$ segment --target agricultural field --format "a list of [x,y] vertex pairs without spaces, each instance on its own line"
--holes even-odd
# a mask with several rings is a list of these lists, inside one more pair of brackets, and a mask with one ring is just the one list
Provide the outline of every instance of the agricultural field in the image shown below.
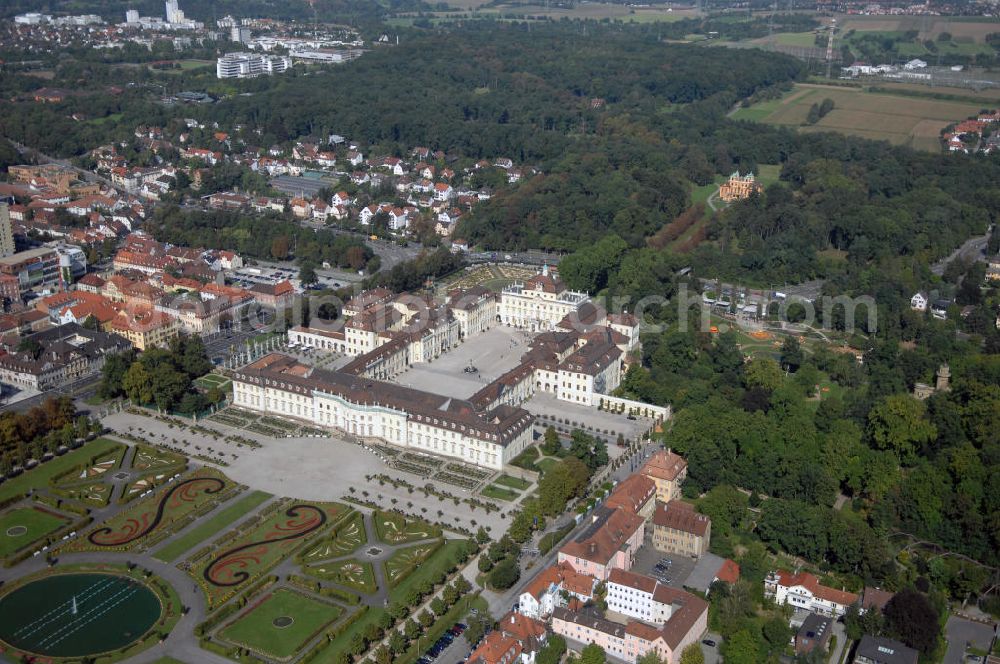
[[69,524],[70,519],[38,506],[30,505],[0,513],[0,559],[8,556],[24,548]]
[[926,16],[875,16],[845,15],[838,17],[839,34],[845,34],[852,30],[859,32],[873,32],[902,33],[912,30],[918,31],[920,40],[935,39],[943,32],[949,33],[957,40],[970,39],[978,43],[984,43],[986,35],[998,31],[994,20],[978,20],[972,17]]
[[344,614],[342,608],[285,588],[280,588],[267,596],[220,631],[219,638],[276,659],[286,659],[291,657],[319,632]]
[[380,540],[391,545],[403,544],[441,536],[441,528],[416,519],[406,519],[400,515],[386,512],[375,511],[373,515],[376,532]]
[[[980,110],[981,104],[934,100],[867,92],[862,89],[800,84],[791,93],[779,100],[772,100],[735,112],[733,118],[796,127],[801,131],[831,131],[908,146],[927,151],[940,150],[940,131],[949,124],[964,119]],[[803,126],[810,108],[814,104],[820,104],[826,97],[834,101],[834,108],[815,125]]]
[[153,536],[159,536],[174,529],[177,523],[217,500],[235,485],[216,469],[202,468],[174,482],[160,491],[145,498],[68,544],[64,551],[86,551],[131,550]]
[[218,545],[215,551],[189,571],[202,588],[210,607],[217,607],[239,591],[248,583],[266,573],[276,564],[293,553],[300,546],[326,529],[335,519],[344,515],[346,507],[333,503],[288,502],[255,526],[224,537],[224,543]]

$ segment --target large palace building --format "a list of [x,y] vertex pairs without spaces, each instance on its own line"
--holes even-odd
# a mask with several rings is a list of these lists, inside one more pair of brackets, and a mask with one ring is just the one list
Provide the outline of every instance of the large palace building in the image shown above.
[[515,283],[503,289],[500,296],[499,311],[499,321],[505,325],[535,332],[552,330],[566,317],[578,312],[590,299],[587,293],[568,290],[560,279],[550,275],[547,265],[541,273],[523,283]]
[[755,178],[754,173],[748,173],[744,176],[737,171],[731,175],[729,179],[719,187],[719,198],[727,202],[748,198],[753,194],[762,191],[763,187]]
[[469,401],[442,396],[343,372],[318,369],[300,363],[290,356],[276,353],[267,356],[233,373],[233,403],[237,406],[306,420],[322,427],[335,428],[360,437],[381,439],[394,445],[454,458],[468,463],[500,470],[531,443],[533,417],[521,408],[503,405],[487,410],[476,409]]

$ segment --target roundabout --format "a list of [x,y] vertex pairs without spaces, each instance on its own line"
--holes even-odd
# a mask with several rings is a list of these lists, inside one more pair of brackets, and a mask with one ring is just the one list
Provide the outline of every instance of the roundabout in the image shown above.
[[142,639],[160,618],[163,610],[160,597],[141,580],[118,574],[103,572],[80,572],[46,575],[26,582],[0,597],[0,641],[14,649],[47,657],[80,657],[124,648]]

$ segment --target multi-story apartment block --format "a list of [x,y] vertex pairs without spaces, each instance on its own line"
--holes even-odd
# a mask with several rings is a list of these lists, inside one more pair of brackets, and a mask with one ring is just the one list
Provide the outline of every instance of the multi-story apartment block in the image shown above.
[[15,251],[15,246],[12,229],[11,219],[7,203],[0,203],[0,258],[12,255]]
[[708,516],[696,512],[693,506],[680,500],[673,500],[667,503],[658,503],[652,515],[652,541],[654,548],[662,552],[689,556],[697,558],[708,551],[711,533],[711,521]]
[[560,563],[567,562],[579,573],[591,575],[602,581],[606,580],[612,569],[630,569],[633,563],[635,554],[643,542],[645,521],[642,517],[622,509],[615,509],[602,505],[592,512],[590,525],[580,534],[561,548],[557,557]]

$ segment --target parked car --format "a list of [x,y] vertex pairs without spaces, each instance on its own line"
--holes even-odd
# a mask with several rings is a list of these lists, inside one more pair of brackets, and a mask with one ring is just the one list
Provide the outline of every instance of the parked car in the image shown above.
[[716,647],[717,643],[714,640],[710,639],[703,639],[702,642],[705,645],[709,647]]

